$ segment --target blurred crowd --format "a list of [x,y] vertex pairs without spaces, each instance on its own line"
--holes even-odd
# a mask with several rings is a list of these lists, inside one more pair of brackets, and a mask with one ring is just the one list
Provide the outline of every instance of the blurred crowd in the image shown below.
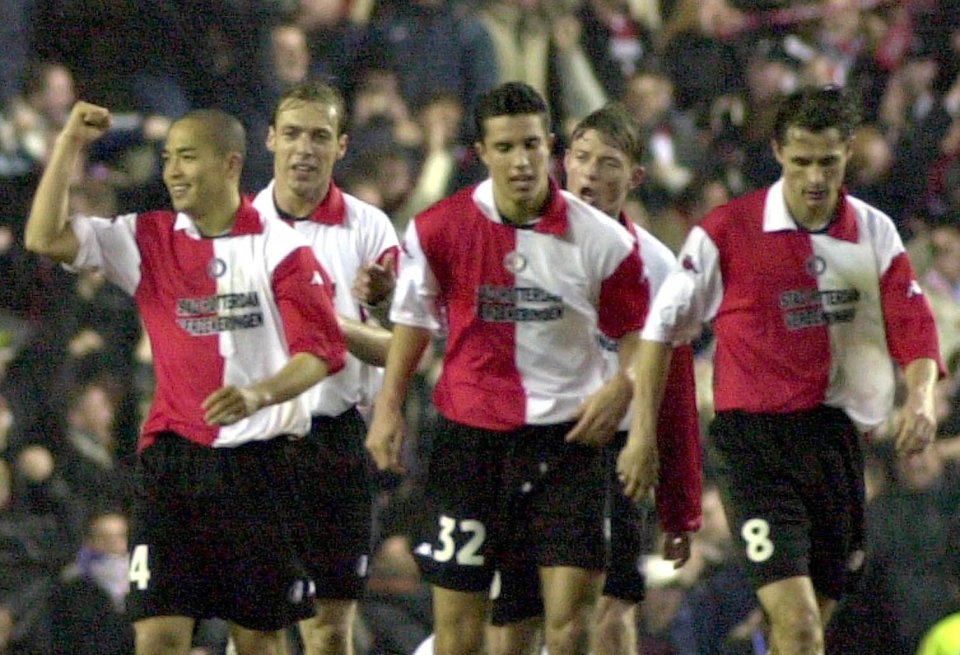
[[[131,299],[93,274],[71,275],[23,249],[23,227],[33,192],[53,140],[78,97],[107,107],[115,113],[113,128],[74,174],[71,212],[110,216],[167,205],[158,152],[170,123],[194,107],[222,107],[245,123],[250,144],[243,182],[246,193],[261,190],[272,176],[272,159],[263,145],[275,101],[287,86],[314,76],[341,88],[349,103],[349,150],[334,175],[341,188],[385,210],[401,232],[412,215],[485,174],[471,147],[473,102],[481,92],[507,80],[523,79],[549,99],[558,155],[576,121],[611,100],[621,100],[645,128],[647,180],[630,200],[629,214],[676,250],[703,213],[739,194],[770,184],[780,172],[769,145],[777,99],[802,84],[839,84],[857,91],[864,120],[854,141],[846,188],[890,214],[904,238],[936,315],[949,376],[940,383],[940,440],[924,454],[898,460],[883,433],[868,442],[868,562],[857,592],[843,603],[828,633],[829,653],[914,653],[930,627],[960,611],[960,479],[960,173],[960,0],[198,0],[3,0],[0,4],[0,653],[129,653],[133,632],[123,616],[130,467],[135,436],[152,388],[151,358]],[[732,543],[707,462],[702,529],[694,539],[693,560],[677,573],[662,564],[653,538],[645,565],[650,589],[637,623],[643,654],[758,654],[762,617],[732,558]],[[408,412],[412,434],[407,477],[380,476],[377,505],[378,537],[358,632],[358,653],[407,655],[431,631],[429,599],[409,552],[409,533],[419,507],[417,477],[435,418],[428,400],[436,365],[425,360]],[[710,334],[698,343],[698,389],[704,426],[710,417]],[[224,629],[212,621],[196,634],[196,653],[223,653]]]

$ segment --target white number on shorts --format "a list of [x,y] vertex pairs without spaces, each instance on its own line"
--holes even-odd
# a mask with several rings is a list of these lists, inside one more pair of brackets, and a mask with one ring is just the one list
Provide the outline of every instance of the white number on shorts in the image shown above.
[[148,564],[148,545],[144,544],[140,544],[135,547],[131,555],[129,570],[129,580],[136,584],[138,590],[143,590],[147,588],[151,575]]
[[741,532],[741,536],[747,542],[746,552],[748,559],[753,562],[763,562],[769,559],[774,553],[774,543],[769,539],[770,529],[769,523],[765,520],[760,518],[754,518],[746,521],[743,526]]
[[459,523],[459,529],[461,533],[469,533],[471,536],[461,549],[457,550],[455,541],[452,536],[453,532],[458,526],[456,520],[448,516],[442,515],[439,520],[440,526],[439,540],[441,545],[440,549],[435,551],[433,555],[434,560],[438,562],[446,562],[450,560],[456,555],[457,564],[472,566],[481,566],[484,562],[484,557],[477,554],[485,539],[486,535],[485,527],[482,522],[475,520],[464,520]]

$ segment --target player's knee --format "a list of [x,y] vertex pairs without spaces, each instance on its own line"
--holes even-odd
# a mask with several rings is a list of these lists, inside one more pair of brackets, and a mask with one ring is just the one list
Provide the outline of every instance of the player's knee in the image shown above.
[[527,620],[519,623],[502,626],[491,626],[486,631],[486,652],[490,655],[531,655],[538,650],[538,628],[535,622]]
[[483,649],[483,622],[468,621],[459,622],[444,622],[435,624],[435,632],[434,655],[479,655]]
[[282,647],[282,638],[280,633],[264,633],[249,631],[242,634],[232,633],[232,637],[236,653],[236,655],[281,655],[284,651]]
[[315,621],[301,622],[301,633],[306,649],[306,655],[352,655],[352,632],[348,623],[322,623]]
[[773,638],[779,652],[785,655],[814,655],[823,652],[824,642],[823,630],[818,612],[809,608],[778,616],[771,617],[771,624]]
[[634,633],[630,624],[633,618],[633,612],[628,608],[607,606],[603,608],[598,607],[594,620],[593,631],[594,652],[598,655],[635,655],[636,649],[632,646],[634,639]]
[[135,633],[135,646],[137,655],[180,655],[188,652],[191,644],[191,635],[175,629],[160,627],[142,628],[138,626]]
[[583,613],[576,612],[560,620],[548,622],[545,628],[545,642],[550,655],[572,655],[588,652],[587,622]]
[[627,615],[633,606],[622,602],[610,600],[607,596],[603,596],[597,603],[594,615],[594,631],[598,634],[608,634],[619,635],[623,630],[627,619]]

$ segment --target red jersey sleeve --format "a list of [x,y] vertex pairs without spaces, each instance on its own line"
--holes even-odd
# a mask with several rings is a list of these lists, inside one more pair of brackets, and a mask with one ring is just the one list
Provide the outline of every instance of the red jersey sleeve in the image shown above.
[[698,530],[701,524],[702,456],[693,366],[693,348],[686,345],[674,347],[672,354],[666,389],[658,419],[657,432],[657,442],[659,455],[659,482],[655,494],[658,519],[663,529],[668,532],[690,532]]
[[344,368],[346,352],[346,342],[338,323],[332,301],[333,283],[308,246],[293,250],[274,270],[272,284],[277,306],[282,318],[285,334],[291,355],[303,352],[311,353],[326,361],[329,376]]
[[902,252],[894,257],[886,271],[880,279],[880,295],[888,347],[891,357],[902,367],[916,359],[929,358],[937,362],[941,377],[945,374],[945,368],[941,359],[937,329],[929,303],[922,291],[906,252]]
[[634,243],[634,249],[601,284],[598,312],[598,326],[600,331],[614,339],[618,339],[629,333],[642,329],[650,302],[650,286],[643,273],[638,249]]

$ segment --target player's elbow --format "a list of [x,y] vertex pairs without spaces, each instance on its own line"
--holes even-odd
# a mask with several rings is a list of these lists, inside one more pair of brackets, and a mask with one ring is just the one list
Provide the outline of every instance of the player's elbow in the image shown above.
[[24,236],[24,245],[27,250],[33,253],[51,258],[60,261],[71,261],[69,248],[65,247],[66,239],[62,235],[58,238],[57,236],[48,234],[41,230],[37,229],[31,229],[29,221]]
[[50,245],[49,240],[31,230],[29,224],[24,236],[24,244],[26,249],[33,253],[41,255],[47,255],[50,249]]

